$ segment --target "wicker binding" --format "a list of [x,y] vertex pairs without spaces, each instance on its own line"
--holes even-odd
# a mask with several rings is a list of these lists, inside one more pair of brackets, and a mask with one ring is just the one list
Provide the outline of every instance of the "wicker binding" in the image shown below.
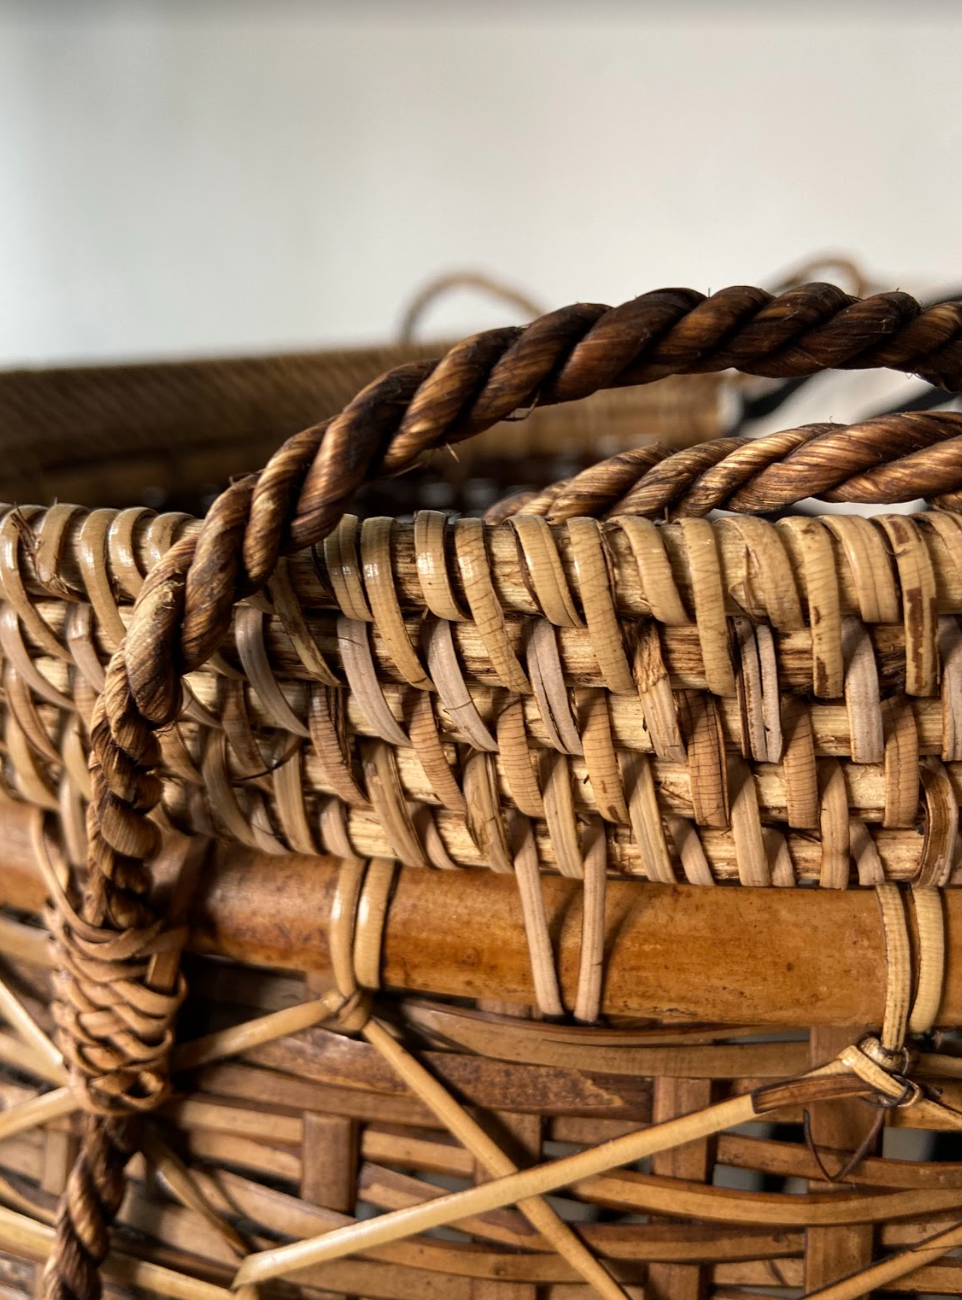
[[[260,473],[232,482],[201,521],[140,508],[10,507],[0,520],[4,812],[1,1011],[0,1236],[8,1292],[95,1300],[102,1288],[207,1300],[238,1294],[499,1300],[816,1294],[836,1300],[887,1290],[958,1294],[962,1163],[892,1158],[882,1131],[951,1133],[962,1128],[962,1065],[951,1033],[962,1021],[962,907],[950,887],[959,868],[958,789],[962,774],[962,416],[919,412],[672,450],[650,444],[501,501],[484,520],[424,509],[411,520],[346,515],[357,491],[516,413],[671,377],[744,373],[790,379],[828,368],[898,367],[955,392],[962,386],[962,305],[923,309],[901,292],[858,299],[818,283],[789,290],[657,291],[614,309],[584,304],[467,340],[436,360],[412,360],[371,383],[337,417],[288,438]],[[879,504],[928,499],[924,513],[814,516],[790,509],[807,498]]]

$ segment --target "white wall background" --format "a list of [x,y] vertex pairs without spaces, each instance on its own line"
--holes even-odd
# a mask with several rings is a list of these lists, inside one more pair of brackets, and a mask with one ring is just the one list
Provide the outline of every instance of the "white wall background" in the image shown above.
[[[736,281],[767,281],[802,255],[825,248],[850,250],[880,279],[906,287],[962,279],[962,4],[947,3],[627,3],[605,0],[438,3],[126,0],[116,3],[0,0],[0,364],[66,358],[214,352],[384,337],[394,330],[404,301],[429,274],[454,266],[485,267],[552,305],[581,297],[613,302],[662,283],[686,283],[705,289]],[[458,297],[430,319],[436,329],[487,325],[498,313]]]

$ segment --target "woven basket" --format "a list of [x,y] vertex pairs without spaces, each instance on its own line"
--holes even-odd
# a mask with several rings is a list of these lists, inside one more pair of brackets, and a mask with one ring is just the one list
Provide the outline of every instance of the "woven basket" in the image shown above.
[[[318,420],[336,414],[366,385],[389,369],[436,356],[450,345],[406,340],[379,347],[245,358],[0,372],[0,409],[5,457],[0,465],[0,501],[28,502],[61,500],[96,507],[148,504],[198,513],[229,479],[259,469],[283,440]],[[387,493],[372,485],[367,494],[367,506],[401,515],[431,500],[442,506],[488,504],[502,491],[537,474],[539,483],[586,466],[599,458],[655,439],[680,448],[721,433],[722,395],[719,376],[711,374],[668,380],[651,386],[599,393],[593,401],[569,406],[530,407],[459,449],[457,458],[446,451],[426,460],[419,473],[408,473]]]
[[[962,1163],[952,1135],[962,1129],[962,1007],[958,813],[962,758],[962,416],[944,412],[889,415],[849,428],[820,424],[757,439],[722,438],[678,451],[648,443],[554,483],[505,472],[488,519],[421,509],[412,519],[345,515],[357,492],[519,412],[536,412],[503,434],[508,448],[555,404],[669,378],[680,409],[718,409],[716,376],[729,369],[787,380],[830,367],[907,369],[951,391],[962,387],[962,305],[922,309],[902,292],[857,299],[822,283],[787,290],[657,291],[614,309],[582,304],[465,341],[438,361],[410,360],[364,389],[339,416],[287,439],[261,473],[234,481],[200,521],[143,508],[9,507],[0,519],[3,777],[0,942],[0,1295],[96,1300],[101,1291],[221,1300],[229,1295],[454,1300],[790,1296],[962,1292]],[[324,364],[269,362],[11,379],[24,438],[50,420],[50,441],[30,472],[77,486],[137,408],[145,456],[177,438],[184,457],[138,478],[121,444],[117,488],[184,472],[198,428],[210,435],[206,479],[223,478],[231,439],[240,460],[315,407]],[[914,515],[792,513],[808,497],[877,504],[926,498],[933,508]]]

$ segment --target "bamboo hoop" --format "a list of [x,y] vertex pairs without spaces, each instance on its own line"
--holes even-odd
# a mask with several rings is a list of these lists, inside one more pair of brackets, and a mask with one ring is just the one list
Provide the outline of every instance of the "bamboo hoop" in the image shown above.
[[[872,891],[716,890],[609,880],[605,903],[605,973],[602,1002],[605,1013],[695,1022],[770,1025],[872,1024],[880,1021],[884,992],[884,944]],[[453,997],[487,996],[522,1007],[535,1001],[532,970],[513,879],[486,872],[437,873],[404,867],[398,871],[385,925],[380,973],[384,986]],[[299,855],[275,856],[224,844],[215,849],[209,873],[192,902],[191,947],[244,964],[321,973],[330,972],[328,924],[339,868],[337,859]],[[0,872],[8,905],[38,913],[45,904],[45,885],[36,865],[34,811],[4,802]],[[554,959],[565,1005],[574,1006],[581,951],[581,889],[578,881],[544,876],[540,888],[555,949]],[[962,964],[962,893],[946,892],[947,976],[940,1023],[962,1022],[962,985],[953,975]],[[16,952],[4,931],[0,926],[0,950]],[[782,936],[776,949],[769,941],[772,933]]]

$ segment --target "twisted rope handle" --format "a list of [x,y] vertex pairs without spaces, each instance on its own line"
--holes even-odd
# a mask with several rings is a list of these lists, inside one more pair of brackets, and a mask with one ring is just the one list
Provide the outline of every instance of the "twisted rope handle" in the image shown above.
[[399,339],[405,344],[413,341],[425,313],[434,302],[445,295],[452,289],[475,289],[518,310],[524,317],[533,319],[542,314],[542,308],[531,298],[521,291],[483,273],[471,271],[455,271],[438,276],[422,287],[408,305],[399,328]]
[[[733,367],[751,374],[791,378],[829,368],[893,367],[918,372],[934,383],[957,390],[962,380],[962,304],[943,304],[924,311],[903,292],[856,299],[829,285],[815,283],[774,296],[760,289],[734,287],[708,297],[690,290],[666,288],[614,308],[580,303],[543,316],[526,327],[491,330],[464,341],[439,360],[401,366],[367,387],[335,419],[297,434],[282,445],[261,473],[233,483],[213,504],[199,533],[178,543],[149,575],[134,608],[126,639],[111,660],[91,724],[89,851],[80,927],[62,926],[63,968],[59,992],[71,1041],[66,1051],[90,1111],[84,1141],[60,1209],[55,1244],[44,1280],[47,1300],[97,1300],[110,1223],[120,1201],[123,1166],[137,1136],[129,1116],[163,1100],[167,1084],[163,1054],[176,1004],[176,952],[156,950],[157,919],[149,902],[150,863],[160,849],[160,832],[151,815],[161,797],[157,730],[174,722],[183,707],[182,678],[210,658],[228,631],[235,602],[264,587],[281,555],[319,542],[335,527],[362,483],[409,468],[426,450],[465,439],[527,406],[576,400],[602,388],[646,383],[675,373],[714,372]],[[139,1011],[145,1001],[167,1010],[146,1018]]]
[[497,503],[485,514],[486,523],[496,523],[520,513],[541,515],[554,524],[579,516],[614,517],[621,515],[679,518],[703,517],[716,509],[755,514],[775,513],[811,496],[833,503],[890,504],[925,498],[941,508],[958,509],[962,503],[962,414],[910,412],[875,417],[855,425],[811,424],[758,438],[726,437],[678,451],[656,444],[618,454],[541,490],[525,492]]

